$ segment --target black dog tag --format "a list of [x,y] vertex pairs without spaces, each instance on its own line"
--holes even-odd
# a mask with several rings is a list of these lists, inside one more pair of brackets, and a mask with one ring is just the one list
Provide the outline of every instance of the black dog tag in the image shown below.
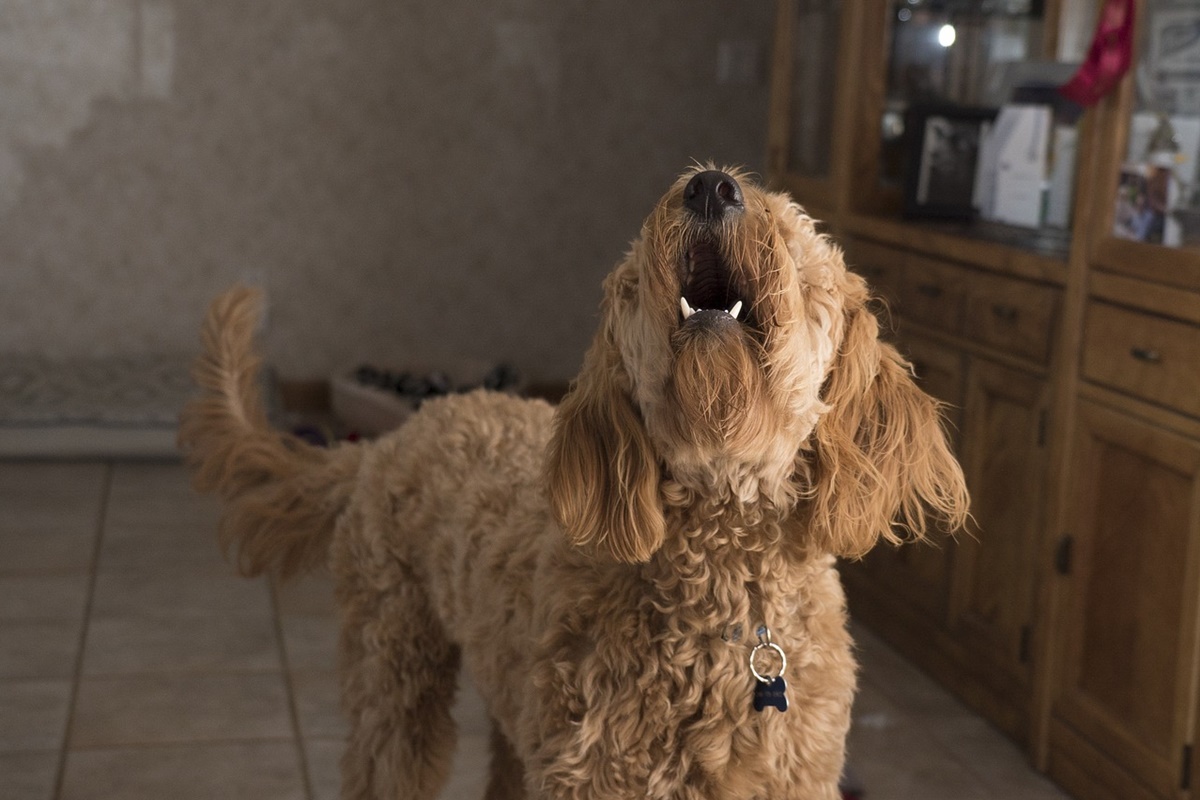
[[756,680],[753,702],[754,711],[761,712],[769,706],[776,708],[780,712],[785,712],[789,706],[786,693],[787,687],[784,677],[780,675],[767,682]]

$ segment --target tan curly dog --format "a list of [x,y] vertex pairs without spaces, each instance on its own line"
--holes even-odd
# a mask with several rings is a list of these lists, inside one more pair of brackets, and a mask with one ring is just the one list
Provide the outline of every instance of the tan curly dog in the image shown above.
[[343,762],[343,798],[435,798],[447,775],[457,734],[450,714],[461,659],[478,686],[494,724],[489,798],[734,798],[835,800],[856,678],[835,556],[861,556],[880,538],[919,537],[938,519],[952,529],[963,523],[968,503],[960,469],[948,448],[936,403],[916,387],[904,359],[879,339],[864,280],[846,269],[840,251],[788,197],[758,188],[741,172],[696,168],[682,175],[653,209],[631,250],[606,280],[601,326],[576,381],[560,407],[485,391],[430,401],[402,428],[374,442],[319,449],[268,428],[256,383],[258,360],[251,347],[260,298],[237,288],[214,302],[204,331],[205,351],[195,371],[205,394],[186,411],[180,434],[199,488],[224,498],[222,538],[247,574],[332,564],[342,616],[343,705],[352,729]]

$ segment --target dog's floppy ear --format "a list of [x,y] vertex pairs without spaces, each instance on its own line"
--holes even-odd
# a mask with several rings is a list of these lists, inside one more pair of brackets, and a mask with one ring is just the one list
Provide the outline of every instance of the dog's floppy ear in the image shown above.
[[949,446],[938,403],[916,386],[909,365],[891,345],[878,341],[879,323],[865,305],[866,291],[857,275],[847,274],[851,282],[842,344],[827,378],[821,397],[829,409],[820,419],[815,430],[816,463],[812,483],[810,534],[830,552],[850,558],[864,555],[881,536],[893,542],[900,540],[892,525],[907,529],[912,539],[924,536],[934,519],[941,518],[948,529],[957,531],[966,521],[969,502],[962,471]]
[[547,457],[547,483],[550,508],[572,544],[586,547],[628,564],[647,561],[664,541],[664,519],[660,496],[660,469],[640,414],[631,399],[629,381],[613,338],[619,278],[617,274],[608,279],[602,327],[585,359],[584,367],[558,410]]

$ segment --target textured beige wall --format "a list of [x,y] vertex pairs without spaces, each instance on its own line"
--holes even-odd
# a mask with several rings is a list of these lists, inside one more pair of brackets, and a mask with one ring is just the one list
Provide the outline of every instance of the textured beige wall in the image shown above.
[[401,365],[407,360],[510,359],[535,379],[573,375],[593,329],[600,282],[668,181],[693,158],[760,166],[765,147],[766,81],[728,86],[715,80],[720,42],[754,41],[766,60],[773,6],[766,2],[506,0],[0,0],[0,350],[61,356],[194,350],[201,311],[211,296],[238,278],[266,285],[272,306],[265,339],[269,355],[286,377],[315,377],[365,361]]

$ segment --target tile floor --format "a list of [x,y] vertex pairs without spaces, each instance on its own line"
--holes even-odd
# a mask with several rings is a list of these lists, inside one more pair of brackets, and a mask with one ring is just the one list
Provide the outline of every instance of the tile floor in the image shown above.
[[[0,463],[0,798],[7,800],[110,800],[242,798],[249,800],[330,800],[338,794],[337,760],[345,727],[337,711],[334,648],[336,626],[329,582],[318,575],[281,587],[234,577],[215,544],[215,506],[191,494],[180,466],[167,463],[43,463]],[[850,743],[851,769],[871,800],[1048,800],[1066,797],[1030,769],[1018,750],[867,632],[857,631],[865,670]],[[459,701],[460,758],[443,798],[481,798],[486,764],[486,728],[478,700],[468,689]]]

